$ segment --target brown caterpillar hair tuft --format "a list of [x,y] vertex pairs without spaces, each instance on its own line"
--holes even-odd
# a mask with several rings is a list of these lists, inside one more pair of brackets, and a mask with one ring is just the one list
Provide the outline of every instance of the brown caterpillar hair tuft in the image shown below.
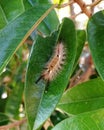
[[65,48],[63,43],[61,42],[62,43],[58,43],[55,48],[54,52],[52,56],[46,65],[45,69],[46,67],[45,71],[44,69],[41,75],[36,82],[36,83],[41,79],[42,79],[48,82],[52,81],[57,75],[60,70],[61,70],[62,66],[64,63],[66,56]]

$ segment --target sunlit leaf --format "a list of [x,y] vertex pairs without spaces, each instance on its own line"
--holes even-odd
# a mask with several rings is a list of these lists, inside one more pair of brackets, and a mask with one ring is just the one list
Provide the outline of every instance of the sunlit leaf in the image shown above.
[[64,111],[69,114],[77,114],[90,111],[95,110],[101,108],[103,108],[104,106],[104,82],[99,78],[95,79],[94,79],[78,85],[77,86],[70,89],[64,93],[64,94],[59,104],[58,103],[58,108],[62,109]]
[[99,110],[86,113],[75,116],[69,118],[64,120],[64,121],[61,122],[52,129],[53,130],[103,130],[104,128],[104,109],[99,109]]

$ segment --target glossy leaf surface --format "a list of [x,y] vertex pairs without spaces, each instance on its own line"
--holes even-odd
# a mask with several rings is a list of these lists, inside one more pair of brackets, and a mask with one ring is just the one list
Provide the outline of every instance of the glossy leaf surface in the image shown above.
[[9,3],[8,0],[1,0],[0,3],[0,29],[1,29],[6,25],[12,20],[14,19],[22,13],[23,13],[24,9],[23,1],[21,0],[15,0],[17,1],[13,0],[9,0]]
[[94,79],[78,85],[77,86],[70,89],[65,93],[64,94],[59,104],[58,103],[58,108],[62,109],[64,111],[69,114],[77,114],[90,111],[100,109],[98,108],[103,108],[104,106],[104,82],[99,78],[95,79]]
[[86,32],[83,30],[77,30],[77,50],[75,62],[75,68],[77,64],[80,56],[85,43],[86,39]]
[[[7,64],[12,56],[16,51],[19,47],[26,39],[31,33],[47,15],[51,10],[52,9],[48,10],[50,6],[51,5],[42,6],[41,4],[41,7],[38,5],[33,8],[25,12],[21,15],[18,17],[4,28],[0,31],[0,73],[1,73],[3,69]],[[43,16],[42,16],[45,12],[48,13]],[[35,16],[34,18],[34,14],[36,14]],[[39,12],[37,15],[38,10]],[[45,11],[49,10],[48,11],[48,12]]]
[[[38,27],[37,30],[44,35],[49,35],[53,32],[58,29],[59,21],[58,17],[55,11],[56,10],[52,10],[48,16],[44,19]],[[43,1],[39,0],[35,1],[37,0],[30,0],[28,1],[24,1],[24,6],[25,4],[26,9],[28,9],[32,6],[35,6],[37,4],[41,4],[39,5],[44,4],[51,4],[52,2],[48,0],[41,0]]]
[[[25,97],[26,106],[28,119],[29,120],[30,128],[35,130],[39,128],[51,114],[55,108],[64,90],[68,83],[70,75],[71,75],[72,69],[74,62],[75,58],[76,46],[76,34],[74,25],[72,21],[66,18],[65,18],[60,26],[59,31],[55,33],[50,37],[43,38],[39,37],[37,38],[36,42],[33,47],[30,57],[30,60],[28,66],[27,76],[26,80]],[[35,82],[39,77],[41,74],[47,62],[50,58],[53,53],[54,48],[58,41],[62,41],[66,49],[66,56],[65,65],[63,65],[63,67],[62,71],[59,72],[54,80],[49,83],[47,92],[44,91],[46,86],[46,82],[45,81],[41,79],[37,84]],[[70,29],[65,30],[68,26]]]
[[104,109],[99,109],[99,110],[86,113],[75,116],[69,118],[64,120],[64,121],[61,122],[52,129],[53,130],[103,130],[104,128]]
[[96,68],[99,74],[104,81],[104,11],[101,11],[93,15],[90,19],[88,23],[87,32],[88,30],[88,41],[92,55],[95,65]]

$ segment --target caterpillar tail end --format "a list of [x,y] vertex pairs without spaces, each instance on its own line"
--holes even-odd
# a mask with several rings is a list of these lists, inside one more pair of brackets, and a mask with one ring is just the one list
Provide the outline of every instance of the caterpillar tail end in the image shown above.
[[43,77],[44,76],[40,76],[35,82],[37,84]]

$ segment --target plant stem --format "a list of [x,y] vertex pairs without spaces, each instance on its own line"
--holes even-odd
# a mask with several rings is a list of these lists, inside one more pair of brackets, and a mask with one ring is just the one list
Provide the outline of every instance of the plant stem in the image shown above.
[[95,7],[93,6],[95,6],[101,2],[103,0],[97,0],[91,4],[85,6]]
[[55,4],[56,6],[56,8],[63,8],[72,4],[74,4],[74,1],[73,0],[69,2],[64,4],[58,5],[60,4]]
[[86,7],[86,4],[81,0],[74,0],[80,7],[83,13],[85,13],[89,18],[93,15],[92,14]]

